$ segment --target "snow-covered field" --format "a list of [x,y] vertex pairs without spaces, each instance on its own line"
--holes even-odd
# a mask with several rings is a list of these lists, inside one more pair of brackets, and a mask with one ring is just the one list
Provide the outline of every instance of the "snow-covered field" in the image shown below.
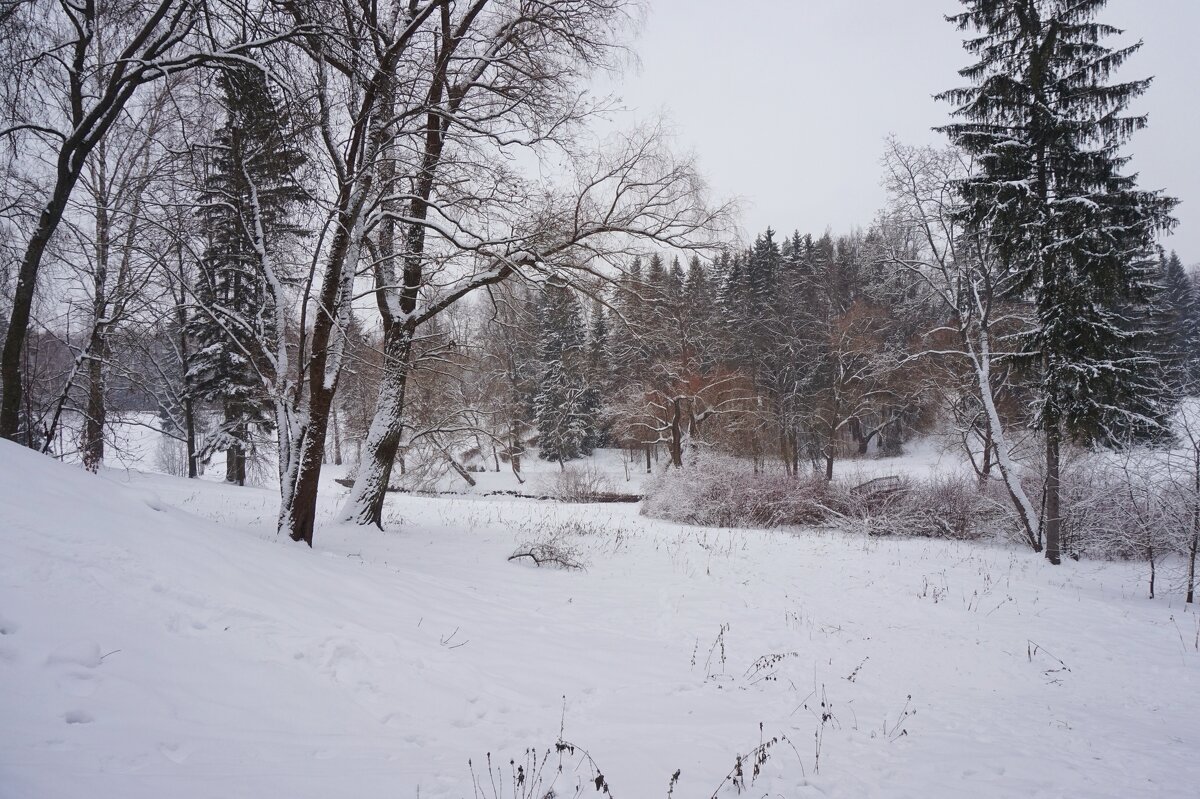
[[[865,540],[835,533],[682,528],[637,516],[637,505],[563,505],[522,499],[388,496],[389,532],[329,527],[318,530],[315,552],[274,537],[275,492],[115,469],[96,477],[0,441],[0,798],[277,797],[541,797],[553,778],[558,797],[597,795],[581,750],[552,753],[538,794],[486,776],[487,756],[505,772],[564,738],[588,751],[617,798],[664,798],[673,772],[681,770],[674,798],[711,797],[742,752],[779,735],[750,797],[1195,797],[1200,791],[1200,620],[1174,596],[1149,602],[1138,565],[1070,562],[1056,569],[1025,550],[921,540]],[[519,544],[556,535],[586,561],[586,571],[558,571],[506,560]],[[330,481],[321,506],[329,519],[343,490]]]

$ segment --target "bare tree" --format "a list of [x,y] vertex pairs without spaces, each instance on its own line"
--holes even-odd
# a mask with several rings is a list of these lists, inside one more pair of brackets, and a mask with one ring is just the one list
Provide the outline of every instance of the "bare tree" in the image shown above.
[[[296,390],[287,447],[280,451],[281,503],[278,530],[311,546],[315,521],[317,493],[333,399],[341,370],[356,278],[363,250],[368,207],[376,195],[375,181],[381,153],[391,139],[397,96],[421,70],[419,59],[405,60],[422,49],[421,35],[433,14],[448,7],[448,0],[411,0],[407,2],[355,6],[326,2],[283,4],[305,34],[298,41],[311,62],[312,92],[318,107],[320,136],[332,181],[333,199],[326,218],[326,232],[332,235],[327,248],[317,248],[305,286],[300,325],[299,357],[295,369]],[[310,304],[313,317],[311,332],[306,324]]]
[[3,84],[5,117],[0,137],[6,146],[45,165],[44,188],[33,201],[40,210],[28,235],[19,267],[0,366],[3,394],[0,403],[0,435],[15,440],[21,425],[21,356],[43,258],[90,158],[141,88],[185,69],[242,57],[248,52],[291,33],[264,33],[261,39],[247,40],[244,32],[258,30],[265,12],[255,5],[234,0],[198,4],[182,0],[161,0],[148,4],[136,2],[38,2],[19,0],[0,19],[0,39],[6,43],[0,56],[10,66]]
[[[476,0],[460,16],[442,13],[440,58],[434,61],[424,97],[425,121],[412,136],[399,131],[394,141],[409,142],[418,168],[405,178],[409,191],[381,198],[382,233],[375,292],[385,331],[385,370],[365,457],[343,515],[362,524],[380,524],[383,497],[403,426],[404,393],[416,331],[461,298],[522,271],[527,275],[565,270],[597,271],[596,263],[637,237],[681,244],[710,220],[700,206],[700,185],[690,164],[669,158],[657,130],[643,131],[596,157],[581,154],[585,148],[574,145],[573,130],[592,112],[575,86],[591,67],[604,64],[618,47],[612,35],[632,4],[623,0],[561,0],[535,4]],[[509,149],[526,148],[538,152],[553,146],[573,162],[571,180],[556,188],[531,183],[503,168]],[[403,227],[404,256],[391,256],[387,223],[393,219]]]
[[952,346],[928,349],[913,357],[938,356],[964,360],[973,375],[977,397],[983,407],[987,434],[997,465],[1029,545],[1037,551],[1041,550],[1040,518],[1021,481],[1008,432],[997,407],[998,385],[994,376],[997,362],[1007,355],[997,344],[997,331],[1008,333],[1024,328],[1026,319],[1021,309],[1005,305],[1003,276],[986,244],[978,237],[967,236],[956,220],[957,200],[953,186],[971,171],[970,162],[958,151],[907,147],[892,139],[884,156],[885,180],[891,199],[887,224],[904,226],[917,232],[923,244],[918,256],[905,252],[890,252],[888,262],[919,275],[946,315],[946,327],[957,339]]

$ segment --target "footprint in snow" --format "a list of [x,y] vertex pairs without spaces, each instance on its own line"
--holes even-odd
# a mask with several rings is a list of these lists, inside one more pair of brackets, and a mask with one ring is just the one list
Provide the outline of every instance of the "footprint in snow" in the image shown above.
[[68,724],[88,724],[94,722],[94,717],[88,712],[81,710],[71,710],[63,714],[64,721]]
[[173,743],[163,743],[159,745],[159,752],[167,759],[176,764],[182,764],[186,762],[191,753],[191,747],[183,744]]

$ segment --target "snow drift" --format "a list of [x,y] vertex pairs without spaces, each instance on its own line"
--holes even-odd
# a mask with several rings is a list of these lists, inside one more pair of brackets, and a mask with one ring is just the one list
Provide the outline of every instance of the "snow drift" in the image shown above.
[[[504,769],[564,737],[587,748],[618,798],[663,797],[677,768],[676,797],[711,797],[741,752],[781,735],[753,795],[803,796],[1194,796],[1198,782],[1200,626],[1190,608],[1141,598],[1141,574],[1131,564],[1046,565],[1032,553],[961,542],[864,539],[838,534],[686,528],[638,517],[636,506],[564,506],[537,502],[388,496],[388,533],[325,529],[314,552],[270,533],[272,492],[119,471],[93,476],[0,441],[0,797],[427,797],[513,796],[482,776],[489,756]],[[506,562],[518,542],[570,535],[587,571],[569,572]],[[566,797],[591,774],[576,756],[555,786]]]

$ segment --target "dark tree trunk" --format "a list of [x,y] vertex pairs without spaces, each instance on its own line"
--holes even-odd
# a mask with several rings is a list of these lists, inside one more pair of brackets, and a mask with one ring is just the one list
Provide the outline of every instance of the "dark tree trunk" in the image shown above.
[[1060,429],[1056,423],[1047,425],[1046,434],[1046,486],[1045,551],[1046,558],[1053,564],[1057,565],[1061,563],[1060,477]]
[[287,532],[291,539],[312,546],[320,476],[330,412],[338,374],[327,375],[337,320],[335,316],[343,283],[343,275],[361,207],[361,198],[367,192],[364,186],[357,203],[351,199],[352,188],[346,185],[340,203],[345,210],[339,215],[338,224],[319,295],[311,340],[310,358],[307,364],[307,406],[295,438],[293,476],[290,484],[282,487],[283,494],[278,529]]
[[1186,603],[1190,604],[1194,602],[1194,596],[1197,552],[1200,547],[1200,448],[1194,449],[1193,479],[1192,536],[1189,551]]
[[198,477],[198,460],[194,406],[190,396],[185,395],[183,402],[183,409],[186,439],[186,448],[188,464],[188,478],[194,479]]
[[983,491],[986,487],[990,479],[990,473],[993,463],[993,459],[992,455],[994,446],[992,442],[990,429],[985,433],[982,457],[982,463],[978,471],[978,482],[979,490]]
[[682,412],[681,401],[677,396],[672,402],[672,410],[670,450],[671,465],[677,468],[682,468],[682,421],[681,416]]
[[60,157],[59,177],[53,195],[42,212],[37,226],[26,249],[20,266],[3,350],[0,356],[0,379],[3,389],[0,399],[0,437],[20,441],[23,379],[22,374],[22,357],[30,320],[38,273],[45,250],[60,222],[71,192],[79,176],[79,170],[67,171]]
[[97,472],[102,465],[105,457],[104,430],[106,419],[104,360],[106,342],[104,334],[97,329],[93,329],[93,342],[89,346],[90,354],[88,364],[88,390],[81,447],[83,465],[88,471]]
[[884,424],[880,433],[881,439],[880,453],[886,456],[898,456],[903,454],[903,448],[902,431],[900,418],[897,414],[891,418]]
[[242,407],[236,403],[227,403],[224,408],[224,428],[234,440],[226,450],[226,471],[225,482],[244,487],[246,480],[246,452],[245,443],[248,432],[247,426],[243,423],[237,423],[244,413]]

